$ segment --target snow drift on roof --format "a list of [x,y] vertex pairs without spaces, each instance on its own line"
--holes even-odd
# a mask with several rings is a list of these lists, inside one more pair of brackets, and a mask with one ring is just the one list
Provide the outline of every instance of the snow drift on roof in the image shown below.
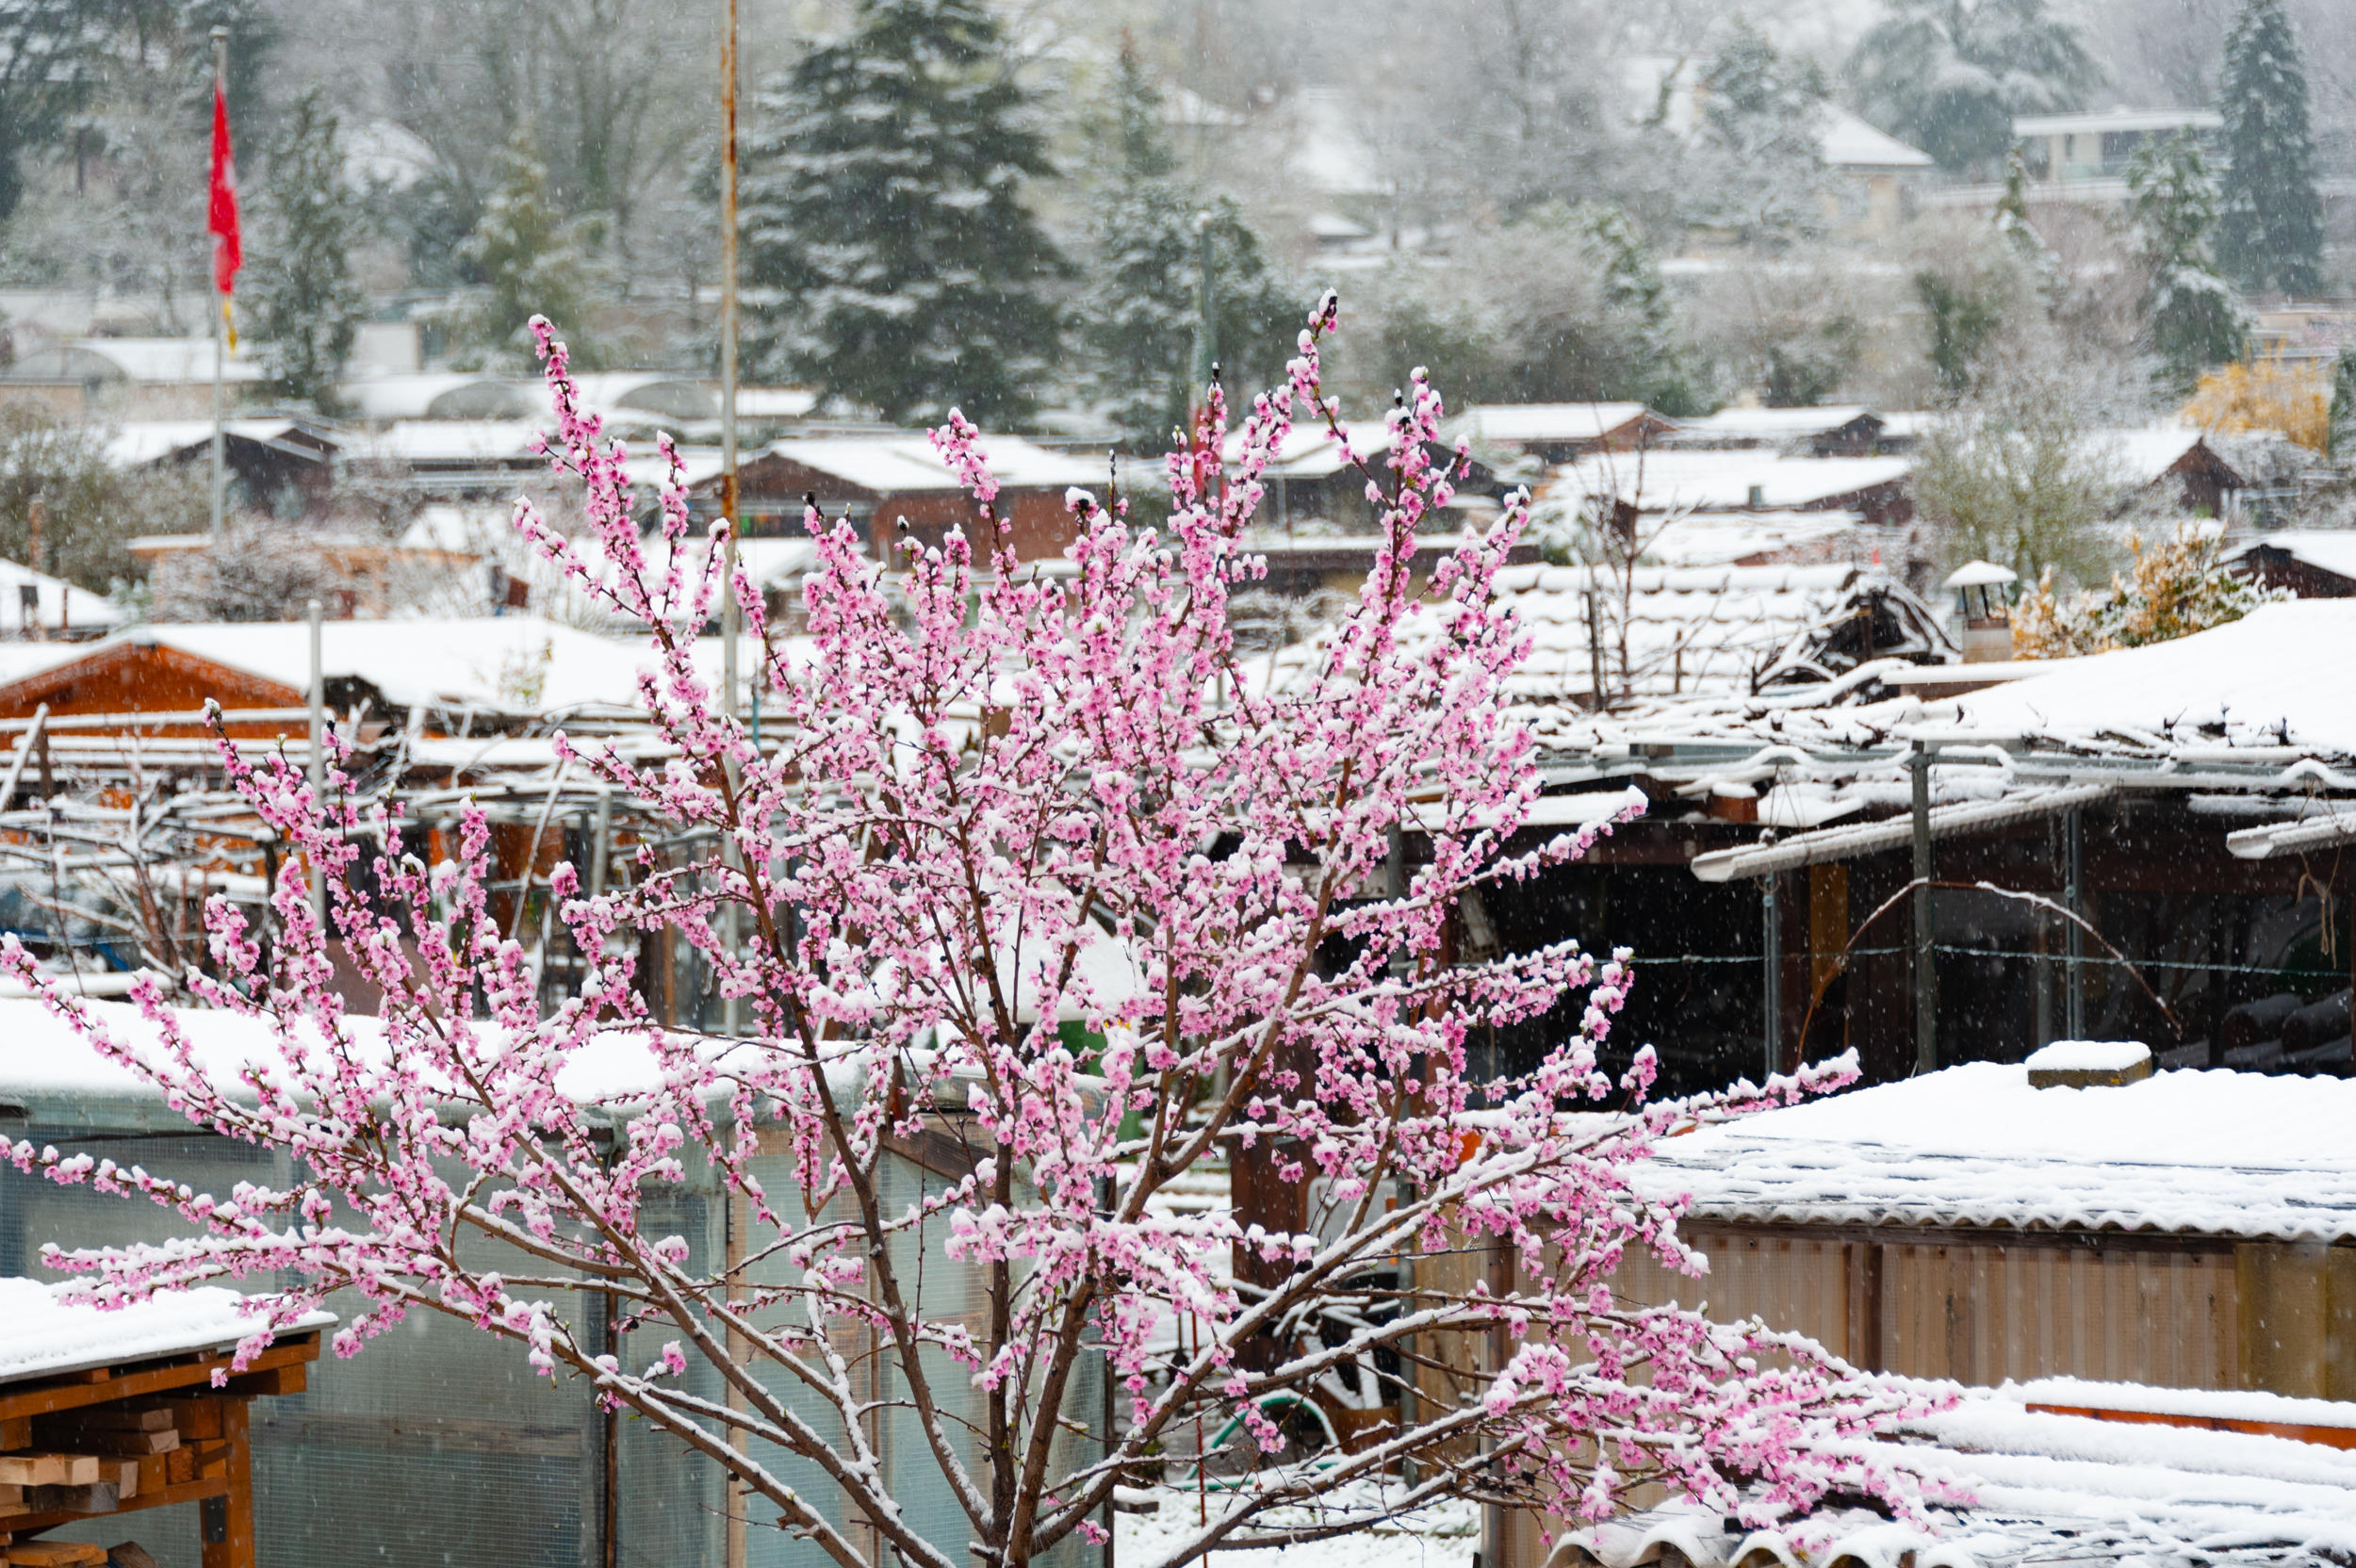
[[[84,1368],[193,1352],[224,1349],[267,1326],[265,1317],[247,1309],[245,1298],[225,1288],[205,1287],[174,1292],[117,1309],[67,1304],[58,1298],[63,1286],[25,1278],[0,1278],[0,1383]],[[333,1314],[317,1311],[300,1321],[298,1328],[319,1328],[336,1321]]]
[[2356,600],[2310,599],[2265,605],[2241,621],[2171,641],[2071,662],[2068,668],[1955,698],[1964,725],[1988,732],[2087,739],[2107,735],[2166,742],[2208,737],[2242,744],[2288,744],[2341,753],[2356,752],[2356,692],[2335,676],[2356,660]]
[[2345,1132],[2356,1116],[2356,1082],[2214,1071],[2168,1071],[2124,1086],[2032,1089],[2021,1064],[1974,1063],[1741,1119],[1670,1141],[1643,1180],[1665,1192],[1690,1192],[1697,1215],[1755,1222],[2147,1230],[2237,1237],[2336,1241],[2356,1238],[2356,1149]]

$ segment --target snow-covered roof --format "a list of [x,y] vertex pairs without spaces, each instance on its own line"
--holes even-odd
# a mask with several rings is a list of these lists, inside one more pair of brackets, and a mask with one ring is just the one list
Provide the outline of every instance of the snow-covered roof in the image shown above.
[[[209,419],[128,420],[119,424],[106,444],[109,463],[121,468],[139,467],[209,445],[214,426]],[[224,435],[266,445],[285,444],[289,436],[304,433],[299,421],[282,418],[225,419],[222,427]],[[307,447],[297,449],[305,456],[315,456],[315,449]]]
[[532,457],[531,443],[547,422],[518,418],[511,419],[436,419],[395,421],[388,429],[354,443],[354,454],[401,462],[420,463],[514,463]]
[[[227,1349],[266,1326],[265,1315],[248,1309],[244,1297],[223,1287],[202,1287],[162,1294],[144,1301],[114,1309],[63,1302],[59,1296],[77,1281],[55,1284],[32,1279],[0,1277],[0,1384],[142,1360]],[[306,1315],[292,1326],[292,1331],[328,1326],[337,1319],[322,1310]]]
[[1743,513],[1693,513],[1680,515],[1648,536],[1643,551],[1645,562],[1661,565],[1693,567],[1741,564],[1752,558],[1789,554],[1797,556],[1833,550],[1852,541],[1864,520],[1855,512],[1832,511],[1799,514]]
[[1865,405],[1825,405],[1820,406],[1730,407],[1709,416],[1680,421],[1677,438],[1680,445],[1703,446],[1714,443],[1752,442],[1771,444],[1808,438],[1834,432],[1874,413]]
[[1828,101],[1823,105],[1819,134],[1820,157],[1826,167],[1863,170],[1926,170],[1936,161],[1924,151],[1886,133],[1846,109]]
[[2135,109],[2116,107],[2107,110],[2017,117],[2013,121],[2014,136],[2021,138],[2112,133],[2157,132],[2183,129],[2219,129],[2223,123],[2220,113],[2202,109]]
[[21,633],[24,625],[22,590],[31,586],[37,593],[36,625],[48,630],[109,628],[119,623],[123,613],[103,596],[15,562],[0,559],[0,635]]
[[2245,745],[2284,744],[2356,754],[2356,691],[2338,676],[2356,664],[2356,599],[2308,599],[2264,605],[2244,619],[2175,640],[2070,662],[2066,668],[1955,698],[1961,724],[1982,731],[2081,740],[2109,736],[2147,742],[2153,746],[2201,738]]
[[[1639,698],[1699,693],[1743,694],[1802,637],[1842,613],[1870,576],[1847,564],[1784,566],[1638,567],[1628,575],[1624,607],[1619,574],[1608,568],[1531,564],[1504,567],[1495,578],[1497,599],[1512,609],[1532,638],[1531,655],[1507,681],[1508,699],[1519,707],[1573,710],[1594,692],[1596,654],[1587,619],[1592,602],[1603,625],[1607,683]],[[1402,643],[1432,634],[1431,617],[1417,617],[1401,629]],[[1628,651],[1625,673],[1619,652],[1624,635]]]
[[818,395],[814,390],[791,387],[766,388],[740,387],[737,393],[737,407],[740,417],[762,419],[799,418],[807,416],[817,406]]
[[2176,424],[2157,424],[2152,426],[2100,431],[2089,437],[2089,443],[2102,450],[2130,483],[2154,484],[2196,448],[2204,446],[2204,433],[2197,427]]
[[437,158],[431,145],[410,129],[389,119],[370,118],[346,123],[342,130],[346,172],[357,189],[381,184],[396,191],[409,188],[437,169]]
[[2356,580],[2356,530],[2304,530],[2267,534],[2256,540],[2250,548],[2267,547],[2283,552],[2304,564],[2330,573]]
[[[0,1099],[24,1107],[31,1123],[71,1121],[97,1102],[153,1107],[185,1131],[186,1123],[165,1104],[161,1094],[130,1070],[100,1054],[39,999],[0,998],[0,1036],[17,1048],[0,1054]],[[279,1064],[282,1056],[270,1021],[225,1010],[173,1006],[171,1011],[199,1070],[232,1094],[250,1098],[239,1078],[247,1064]],[[568,1058],[556,1082],[560,1091],[585,1101],[626,1095],[662,1083],[662,1066],[643,1027],[601,1030]],[[84,1004],[91,1017],[113,1037],[143,1054],[162,1052],[159,1033],[134,1004],[93,1000]],[[351,1037],[368,1060],[382,1053],[382,1025],[374,1017],[353,1016],[347,1021]],[[477,1024],[486,1036],[497,1037],[497,1025]]]
[[463,372],[418,372],[379,375],[344,381],[338,393],[362,418],[372,420],[432,420],[526,418],[548,409],[546,397],[525,384],[499,376]]
[[[644,443],[631,443],[630,449],[634,454],[627,458],[624,466],[627,477],[642,494],[651,495],[670,480],[669,462]],[[724,452],[716,447],[678,447],[682,483],[691,490],[714,481],[724,469]],[[740,454],[740,471],[744,459]]]
[[[397,706],[449,704],[506,712],[542,713],[585,706],[631,706],[636,702],[636,671],[651,660],[642,644],[609,639],[532,615],[472,619],[325,622],[320,632],[325,678],[366,680]],[[166,647],[301,692],[309,686],[309,628],[302,622],[145,624],[76,650],[77,658],[99,658],[124,645]]]
[[0,685],[14,683],[75,662],[87,655],[91,645],[57,642],[0,641]]
[[[1906,1421],[1881,1455],[1971,1501],[1934,1509],[1927,1532],[1863,1510],[1826,1509],[1788,1530],[1747,1535],[1727,1529],[1720,1513],[1677,1504],[1569,1531],[1547,1560],[1547,1568],[1569,1568],[1591,1560],[1620,1568],[1661,1559],[1702,1568],[1734,1568],[1744,1561],[1809,1568],[2025,1568],[2056,1563],[2155,1568],[2331,1568],[2356,1551],[2356,1454],[2280,1436],[2104,1420],[2030,1408],[2056,1390],[2034,1384],[1965,1391],[1953,1408]],[[2237,1393],[2212,1396],[2240,1411],[2273,1408],[2265,1396]],[[2145,1391],[2179,1404],[2189,1391]]]
[[1749,508],[1754,488],[1759,492],[1759,505],[1769,510],[1803,508],[1907,479],[1913,461],[1903,457],[1785,457],[1769,450],[1676,450],[1626,454],[1596,453],[1562,466],[1540,498],[1550,502],[1579,504],[1611,498],[1648,511],[1682,510],[1726,511]]
[[1379,155],[1361,129],[1361,116],[1366,108],[1361,96],[1340,88],[1311,86],[1299,90],[1285,107],[1295,134],[1284,156],[1285,172],[1310,188],[1330,196],[1346,197],[1377,194],[1387,188]]
[[[19,358],[8,373],[15,379],[117,380],[151,384],[208,384],[213,381],[217,346],[207,337],[83,337]],[[231,353],[221,367],[221,380],[235,384],[264,380],[264,368],[249,355]]]
[[[882,495],[958,489],[961,485],[925,436],[912,434],[871,437],[790,437],[772,444],[767,452]],[[991,473],[1005,488],[1027,489],[1102,485],[1105,474],[1102,463],[1067,456],[1018,437],[990,434],[979,443]]]
[[2222,1071],[2168,1071],[2121,1086],[2031,1088],[2024,1065],[1979,1062],[1742,1119],[1666,1141],[1642,1181],[1661,1191],[1690,1193],[1695,1216],[1745,1222],[2143,1231],[2325,1242],[2356,1239],[2356,1150],[2346,1135],[2356,1111],[2356,1082]]
[[[675,420],[718,419],[721,410],[716,394],[698,380],[661,372],[632,371],[581,374],[575,381],[582,407],[611,416],[622,414],[648,415]],[[545,391],[534,389],[539,408],[548,407]]]
[[1647,405],[1633,401],[1598,402],[1491,403],[1468,405],[1451,421],[1448,435],[1509,446],[1530,443],[1596,440],[1648,414]]

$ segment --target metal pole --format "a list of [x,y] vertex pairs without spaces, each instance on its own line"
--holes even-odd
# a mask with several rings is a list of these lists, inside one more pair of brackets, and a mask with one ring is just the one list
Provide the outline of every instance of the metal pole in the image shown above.
[[591,861],[589,894],[593,899],[604,893],[609,873],[610,842],[612,829],[612,794],[610,787],[601,786],[597,790]]
[[[720,505],[727,527],[724,555],[724,591],[721,613],[722,666],[721,711],[726,720],[735,720],[738,710],[741,610],[735,593],[740,519],[738,430],[738,0],[727,0],[721,52],[721,374],[723,466],[720,480]],[[727,953],[735,956],[741,929],[736,905],[727,905],[722,934]],[[733,995],[723,1000],[724,1030],[733,1036],[740,1027],[741,1001]],[[737,781],[732,762],[728,769],[730,786]],[[727,858],[737,858],[732,846]]]
[[1935,1027],[1935,981],[1933,941],[1933,911],[1929,879],[1932,874],[1931,839],[1929,827],[1929,769],[1933,756],[1924,742],[1915,741],[1910,760],[1912,775],[1913,876],[1916,883],[1913,901],[1914,944],[1914,983],[1916,1016],[1916,1072],[1936,1071],[1938,1065]]
[[1780,875],[1772,873],[1761,878],[1764,971],[1763,1004],[1764,1083],[1780,1070],[1781,961],[1780,921],[1777,892]]
[[[226,346],[224,338],[225,306],[210,264],[206,271],[211,303],[211,339],[214,351],[214,369],[211,400],[212,425],[209,475],[209,538],[218,548],[224,529],[225,449],[223,428],[223,390]],[[229,28],[218,24],[210,30],[213,57],[214,84],[218,92],[225,93],[225,56]]]
[[[2068,1037],[2077,1039],[2085,1037],[2084,928],[2074,921],[2067,923],[2067,977],[2066,1029]],[[2066,872],[2065,903],[2072,914],[2083,920],[2083,828],[2081,809],[2072,808],[2064,815]]]
[[[324,737],[325,731],[321,601],[314,597],[306,602],[309,660],[309,679],[307,695],[309,749],[307,775],[314,802],[323,807],[325,795],[324,762]],[[310,872],[310,892],[315,912],[323,924],[327,917],[322,870],[314,858]]]
[[1193,346],[1192,390],[1195,397],[1207,397],[1207,389],[1217,372],[1218,351],[1216,318],[1216,286],[1213,268],[1213,216],[1207,211],[1198,211],[1193,220],[1198,244],[1198,317]]

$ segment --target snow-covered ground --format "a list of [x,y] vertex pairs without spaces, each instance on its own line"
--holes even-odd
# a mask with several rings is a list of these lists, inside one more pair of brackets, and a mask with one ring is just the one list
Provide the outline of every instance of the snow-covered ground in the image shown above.
[[[1284,1568],[1470,1568],[1481,1540],[1479,1511],[1473,1505],[1450,1502],[1424,1510],[1413,1518],[1385,1523],[1353,1534],[1308,1544],[1219,1552],[1215,1560],[1244,1568],[1273,1568],[1280,1560]],[[1120,1568],[1152,1568],[1170,1560],[1199,1527],[1200,1505],[1193,1492],[1166,1487],[1155,1492],[1162,1505],[1155,1514],[1117,1514],[1116,1560]],[[1287,1522],[1279,1515],[1271,1523]]]

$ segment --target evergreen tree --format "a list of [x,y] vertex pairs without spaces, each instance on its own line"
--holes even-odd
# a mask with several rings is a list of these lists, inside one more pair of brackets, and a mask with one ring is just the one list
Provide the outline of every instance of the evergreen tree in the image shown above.
[[2014,115],[2074,108],[2102,76],[2076,26],[2048,15],[2044,0],[1891,0],[1891,14],[1861,38],[1846,67],[1852,97],[1859,112],[1882,128],[1922,148],[1951,172],[1968,172],[1988,169],[2011,145]]
[[2046,257],[2045,248],[2032,222],[2027,206],[2027,178],[2025,163],[2020,148],[2016,145],[2007,153],[2004,187],[1993,219],[1997,232],[2027,260],[2040,265]]
[[1100,184],[1088,284],[1080,311],[1081,334],[1105,410],[1131,447],[1150,449],[1169,441],[1202,389],[1193,384],[1204,256],[1210,261],[1212,351],[1231,387],[1253,388],[1280,374],[1293,345],[1287,327],[1299,312],[1237,205],[1224,197],[1206,202],[1179,180],[1157,117],[1162,98],[1133,52],[1124,48],[1105,133],[1115,155]]
[[2182,132],[2163,140],[2148,140],[2136,151],[2126,174],[2150,278],[2145,302],[2146,320],[2164,388],[2179,397],[2189,392],[2203,370],[2242,355],[2250,335],[2248,313],[2231,286],[2214,268],[2209,246],[2217,224],[2217,188],[2199,145]]
[[270,180],[258,204],[263,236],[254,279],[252,329],[275,388],[281,395],[324,406],[366,310],[366,298],[352,274],[347,253],[359,219],[358,202],[345,180],[338,121],[317,87],[305,90],[289,108],[269,158]]
[[1724,167],[1711,183],[1716,188],[1709,218],[1734,225],[1746,239],[1795,237],[1822,230],[1825,218],[1824,198],[1833,187],[1822,158],[1821,135],[1827,87],[1813,60],[1786,58],[1748,21],[1738,18],[1704,76],[1702,144]]
[[491,357],[531,362],[529,321],[535,313],[548,317],[584,368],[596,364],[585,317],[592,295],[595,263],[583,222],[562,219],[553,201],[547,170],[532,151],[526,132],[519,128],[502,154],[499,181],[458,253],[489,292],[461,323],[466,339]]
[[1574,211],[1575,225],[1584,232],[1584,249],[1599,269],[1607,315],[1619,323],[1628,346],[1626,391],[1630,397],[1674,417],[1702,413],[1702,400],[1685,359],[1666,286],[1651,252],[1621,207],[1587,203]]
[[762,127],[747,143],[742,221],[747,252],[746,283],[776,294],[748,325],[747,362],[758,375],[800,379],[897,421],[936,418],[956,405],[979,422],[1021,420],[1052,371],[1062,323],[1048,288],[1068,267],[1022,201],[1022,181],[1053,172],[1031,96],[1016,80],[999,25],[982,0],[858,0],[850,35],[817,46],[759,95]]
[[2226,270],[2248,290],[2274,288],[2289,294],[2312,293],[2318,288],[2322,234],[2320,201],[2315,182],[2308,88],[2300,54],[2281,0],[2245,0],[2227,36],[2219,102],[2224,122],[2223,151],[2227,162],[2217,254]]
[[2331,384],[2326,452],[2333,460],[2344,464],[2356,457],[2356,350],[2343,349],[2335,358]]

